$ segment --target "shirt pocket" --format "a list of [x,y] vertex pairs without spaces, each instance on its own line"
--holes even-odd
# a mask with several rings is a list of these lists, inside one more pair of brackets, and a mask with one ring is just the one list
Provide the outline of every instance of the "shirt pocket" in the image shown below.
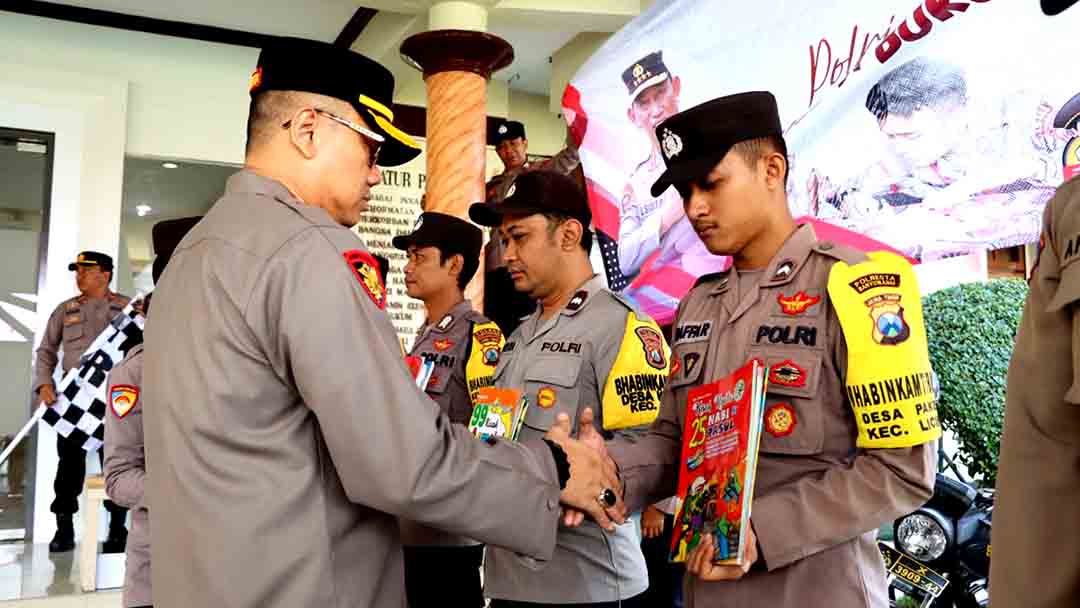
[[824,418],[819,397],[820,377],[823,365],[822,353],[801,348],[769,347],[751,348],[750,357],[762,360],[770,368],[763,422],[760,452],[781,455],[809,455],[822,453],[824,446]]
[[85,332],[84,324],[81,322],[63,326],[62,339],[65,344],[70,344],[81,341],[83,339]]
[[557,415],[562,411],[571,417],[572,425],[576,424],[577,409],[580,402],[580,389],[578,381],[581,365],[581,357],[557,356],[538,357],[525,373],[525,394],[529,400],[528,410],[523,425],[545,433],[552,425]]

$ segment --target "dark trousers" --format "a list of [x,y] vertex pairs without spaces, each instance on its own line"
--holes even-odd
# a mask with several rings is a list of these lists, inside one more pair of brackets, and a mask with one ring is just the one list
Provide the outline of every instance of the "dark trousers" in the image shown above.
[[483,552],[483,545],[461,547],[445,546],[403,547],[407,601],[410,608],[447,607],[482,608],[484,604],[480,574]]
[[508,270],[504,267],[485,274],[484,295],[484,316],[497,324],[505,336],[509,337],[520,323],[522,318],[527,316],[535,310],[536,304],[527,294],[520,293],[515,289]]
[[[70,515],[78,512],[78,498],[82,491],[84,485],[86,473],[85,468],[86,451],[78,444],[61,436],[57,436],[57,450],[59,458],[54,485],[55,497],[50,509],[53,513]],[[110,500],[106,500],[104,504],[106,509],[110,514],[110,526],[114,520],[119,523],[126,518],[127,509],[117,505]],[[103,448],[98,450],[98,460],[103,463]]]
[[565,604],[548,604],[520,602],[502,599],[494,599],[491,601],[490,608],[666,608],[666,605],[660,605],[654,606],[647,604],[643,601],[645,595],[643,594],[618,602],[583,603]]
[[668,559],[673,529],[674,516],[665,514],[664,532],[661,536],[649,539],[643,539],[641,547],[647,565],[649,580],[649,587],[641,597],[643,606],[668,608],[673,607],[682,608],[682,583],[685,567],[683,563],[670,563]]

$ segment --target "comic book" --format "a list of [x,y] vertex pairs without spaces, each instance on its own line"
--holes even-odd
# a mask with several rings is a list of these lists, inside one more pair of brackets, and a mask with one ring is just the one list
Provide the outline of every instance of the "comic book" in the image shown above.
[[516,440],[528,408],[528,399],[521,396],[521,392],[513,389],[500,388],[488,386],[480,388],[475,399],[473,411],[468,427],[471,432],[482,439],[494,437]]
[[762,361],[754,359],[729,376],[705,385],[692,388],[688,393],[678,487],[676,514],[670,556],[671,562],[684,562],[706,532],[714,535],[716,550],[715,563],[726,565],[737,564],[745,554],[747,536],[744,532],[749,525],[767,382],[767,370]]

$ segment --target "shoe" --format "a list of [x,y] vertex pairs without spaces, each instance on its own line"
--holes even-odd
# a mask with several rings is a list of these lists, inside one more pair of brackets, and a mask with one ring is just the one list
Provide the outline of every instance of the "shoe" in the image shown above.
[[56,514],[57,526],[57,530],[53,538],[49,544],[49,549],[50,553],[58,553],[67,552],[73,550],[75,546],[74,533],[71,514]]
[[103,544],[102,549],[102,553],[121,553],[125,552],[128,533],[122,522],[119,526],[110,525],[109,533],[106,540]]

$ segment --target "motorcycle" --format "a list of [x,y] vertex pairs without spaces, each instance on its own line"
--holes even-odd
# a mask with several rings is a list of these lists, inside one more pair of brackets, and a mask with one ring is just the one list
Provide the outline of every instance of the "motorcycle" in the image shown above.
[[989,605],[988,577],[991,552],[991,524],[993,505],[993,490],[978,490],[967,483],[938,473],[932,498],[921,508],[896,520],[893,525],[895,548],[883,543],[879,543],[889,576],[890,608],[981,608]]

